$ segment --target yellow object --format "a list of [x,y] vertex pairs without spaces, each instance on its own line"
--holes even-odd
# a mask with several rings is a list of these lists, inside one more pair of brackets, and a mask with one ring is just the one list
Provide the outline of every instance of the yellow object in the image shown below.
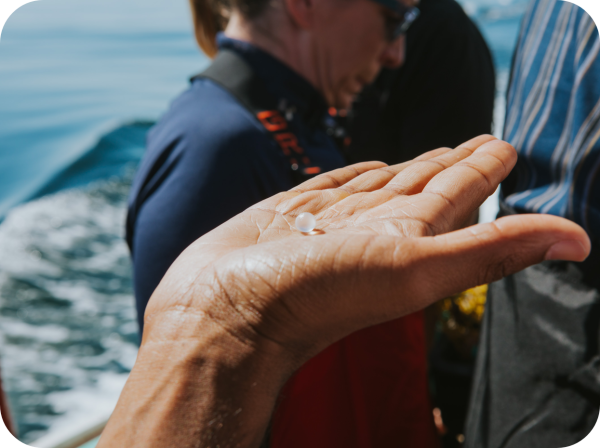
[[481,321],[485,307],[488,288],[488,285],[482,285],[477,287],[467,290],[446,300],[453,301],[458,307],[461,313],[467,316],[472,317],[479,322]]
[[470,356],[471,351],[478,343],[482,317],[485,309],[488,288],[487,284],[470,289],[445,299],[440,302],[440,319],[441,329],[459,353],[465,357]]

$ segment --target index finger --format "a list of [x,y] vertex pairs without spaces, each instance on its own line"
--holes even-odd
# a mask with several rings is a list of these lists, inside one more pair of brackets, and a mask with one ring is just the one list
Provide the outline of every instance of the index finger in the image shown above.
[[415,159],[416,163],[403,171],[383,188],[392,191],[397,195],[410,195],[420,193],[433,177],[457,163],[472,155],[478,148],[487,143],[497,139],[490,135],[480,135],[460,145],[451,151],[440,154],[437,157],[429,159]]
[[428,211],[440,232],[444,233],[454,229],[459,225],[496,190],[501,181],[505,179],[517,162],[517,152],[510,144],[500,140],[494,140],[484,144],[468,157],[434,176],[419,195],[423,200],[429,203]]

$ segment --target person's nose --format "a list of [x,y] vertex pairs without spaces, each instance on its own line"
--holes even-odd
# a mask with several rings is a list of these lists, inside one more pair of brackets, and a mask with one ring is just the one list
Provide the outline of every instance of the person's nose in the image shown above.
[[388,44],[384,50],[381,57],[381,63],[383,67],[390,68],[396,68],[400,66],[404,63],[405,57],[405,52],[406,42],[405,37],[406,36],[402,35],[396,39]]

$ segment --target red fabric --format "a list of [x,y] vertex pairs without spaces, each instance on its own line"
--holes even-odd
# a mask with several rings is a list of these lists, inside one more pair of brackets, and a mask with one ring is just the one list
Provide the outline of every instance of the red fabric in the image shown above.
[[423,313],[417,313],[398,320],[366,329],[353,334],[331,346],[305,364],[288,382],[282,392],[280,402],[273,419],[271,448],[400,448],[434,448],[439,446],[433,423],[432,412],[429,401]]

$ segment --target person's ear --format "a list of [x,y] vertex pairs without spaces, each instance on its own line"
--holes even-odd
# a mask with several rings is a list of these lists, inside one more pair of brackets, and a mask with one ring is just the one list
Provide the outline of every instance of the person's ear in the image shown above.
[[314,8],[315,0],[284,0],[286,7],[291,18],[297,26],[304,29],[311,28],[314,20]]

